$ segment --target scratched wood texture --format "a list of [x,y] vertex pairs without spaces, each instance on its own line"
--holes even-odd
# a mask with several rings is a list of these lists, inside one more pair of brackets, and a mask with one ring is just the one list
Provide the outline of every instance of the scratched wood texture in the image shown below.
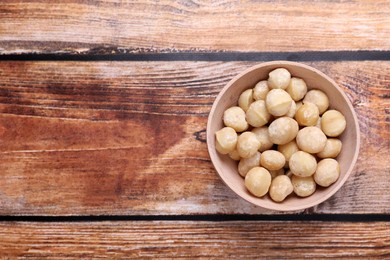
[[[245,214],[274,213],[250,205],[237,197],[218,179],[208,156],[205,140],[205,131],[208,112],[217,94],[232,77],[255,62],[176,62],[0,62],[0,215],[108,215]],[[389,160],[390,120],[390,62],[373,62],[316,62],[308,63],[334,78],[346,92],[358,114],[362,137],[362,142],[359,159],[354,172],[341,190],[328,201],[305,213],[390,213],[390,181]]]
[[155,52],[198,51],[295,51],[320,50],[387,50],[390,44],[390,6],[387,0],[373,1],[308,1],[304,0],[294,1],[188,1],[184,0],[174,1],[165,0],[123,1],[110,0],[102,1],[65,0],[58,3],[47,1],[25,0],[4,0],[0,7],[0,53],[81,53]]
[[374,258],[383,259],[390,257],[390,222],[359,223],[315,222],[193,222],[140,221],[142,222],[115,222],[35,223],[15,222],[11,224],[0,222],[0,257],[13,259],[14,257],[43,259],[41,258],[60,259],[66,258],[79,259],[95,259],[103,257],[114,258],[131,258],[135,257],[159,259],[184,258],[201,258],[205,259],[234,258],[250,259],[255,258],[306,258],[319,258],[340,257],[370,259]]

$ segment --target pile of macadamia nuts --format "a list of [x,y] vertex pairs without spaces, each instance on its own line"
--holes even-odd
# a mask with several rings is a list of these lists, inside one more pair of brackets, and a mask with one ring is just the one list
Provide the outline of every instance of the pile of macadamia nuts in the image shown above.
[[269,73],[268,80],[259,81],[254,88],[245,90],[238,98],[238,106],[229,107],[224,113],[223,120],[225,127],[216,132],[216,148],[219,153],[228,155],[232,159],[238,161],[238,173],[245,178],[245,186],[251,194],[257,197],[261,197],[267,194],[276,202],[281,202],[293,193],[300,197],[307,197],[315,192],[317,186],[327,187],[336,182],[340,174],[339,162],[335,160],[342,148],[342,143],[337,137],[346,129],[346,120],[342,113],[333,109],[329,109],[329,99],[324,92],[314,89],[308,91],[304,80],[292,76],[286,68],[277,68]]

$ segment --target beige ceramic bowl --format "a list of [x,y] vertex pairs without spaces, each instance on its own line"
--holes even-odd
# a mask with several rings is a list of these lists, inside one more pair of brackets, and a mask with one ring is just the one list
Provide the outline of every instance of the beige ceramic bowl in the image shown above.
[[[208,150],[213,164],[217,172],[226,185],[232,189],[239,196],[249,202],[264,208],[283,211],[300,210],[314,206],[326,200],[338,191],[345,182],[352,172],[358,156],[360,141],[360,135],[358,121],[352,105],[344,93],[333,80],[321,72],[309,66],[299,63],[284,61],[276,61],[272,62],[266,62],[250,68],[234,78],[224,87],[217,97],[213,105],[209,115],[207,127],[207,140]],[[273,70],[280,67],[285,68],[294,76],[304,79],[309,89],[317,89],[321,90],[327,94],[330,100],[330,108],[339,110],[345,116],[347,123],[346,131],[339,137],[343,144],[343,148],[337,159],[339,161],[341,173],[338,181],[327,188],[318,188],[314,194],[305,198],[300,198],[293,194],[288,197],[285,201],[278,203],[271,200],[268,195],[261,198],[253,197],[245,188],[243,179],[239,174],[237,168],[237,162],[232,160],[226,155],[222,155],[217,152],[215,148],[215,132],[224,127],[222,119],[224,111],[231,106],[236,105],[240,93],[249,88],[253,88],[257,82],[268,78],[268,73]]]

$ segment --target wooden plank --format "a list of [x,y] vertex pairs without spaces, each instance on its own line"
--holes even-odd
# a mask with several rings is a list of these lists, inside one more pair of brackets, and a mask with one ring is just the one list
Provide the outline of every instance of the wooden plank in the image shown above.
[[[255,64],[250,62],[82,62],[0,62],[0,215],[78,215],[223,214],[244,214],[274,213],[250,205],[235,196],[218,178],[209,159],[205,141],[205,130],[208,112],[218,92],[238,72]],[[352,101],[359,117],[362,136],[360,156],[354,173],[341,190],[328,201],[306,212],[311,213],[390,213],[389,166],[389,110],[390,62],[315,62],[310,64],[331,76],[340,84]]]
[[386,222],[361,223],[313,222],[163,222],[144,222],[96,222],[56,223],[0,222],[0,256],[7,258],[48,258],[52,259],[63,258],[99,258],[103,257],[116,258],[130,257],[153,258],[192,258],[196,257],[211,258],[262,258],[266,257],[281,258],[287,257],[292,258],[319,258],[338,257],[385,258],[390,256],[390,223]]
[[135,2],[68,0],[55,4],[44,1],[29,0],[25,1],[7,0],[2,2],[0,9],[0,53],[106,53],[200,51],[296,51],[319,50],[388,50],[390,43],[390,6],[388,1],[303,1],[212,1],[154,1],[148,0]]

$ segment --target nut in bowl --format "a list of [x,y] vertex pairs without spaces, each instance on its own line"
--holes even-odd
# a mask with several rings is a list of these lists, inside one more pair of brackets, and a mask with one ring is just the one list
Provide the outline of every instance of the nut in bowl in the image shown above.
[[[360,135],[358,121],[353,108],[347,97],[334,81],[321,72],[307,65],[285,61],[264,62],[248,69],[230,81],[220,92],[213,105],[209,115],[207,127],[207,145],[212,162],[217,172],[226,185],[242,198],[251,203],[264,208],[283,211],[301,210],[320,204],[338,191],[351,174],[357,159],[360,145]],[[308,186],[308,190],[301,189]]]

